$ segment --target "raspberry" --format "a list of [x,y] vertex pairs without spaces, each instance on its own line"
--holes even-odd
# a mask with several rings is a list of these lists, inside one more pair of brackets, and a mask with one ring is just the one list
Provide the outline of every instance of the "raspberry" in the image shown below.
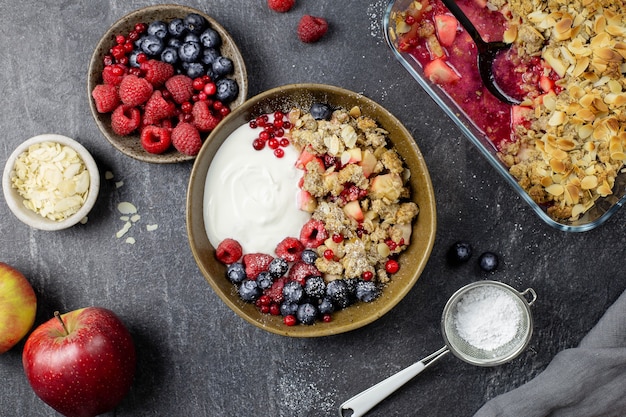
[[141,122],[141,115],[139,110],[134,107],[122,104],[117,107],[113,112],[111,116],[111,129],[117,134],[121,136],[125,136],[129,135],[139,127]]
[[328,23],[324,18],[307,15],[303,15],[298,24],[297,33],[299,38],[302,42],[309,43],[314,43],[321,39],[326,33],[328,29]]
[[315,276],[321,276],[320,271],[313,265],[307,264],[302,261],[296,261],[292,266],[288,274],[288,279],[292,281],[296,281],[304,286],[308,277]]
[[219,261],[225,264],[231,264],[237,262],[241,258],[242,254],[242,248],[238,241],[228,238],[220,242],[216,250],[216,256]]
[[178,124],[172,131],[171,137],[172,139],[172,143],[178,151],[186,155],[194,156],[198,154],[202,145],[202,141],[198,129],[189,123],[184,122]]
[[140,137],[140,141],[143,148],[148,152],[154,154],[162,154],[170,148],[171,144],[171,134],[170,129],[149,125],[142,129]]
[[92,96],[95,102],[96,108],[99,113],[109,113],[113,111],[119,105],[120,101],[119,97],[117,93],[117,89],[114,85],[106,84],[102,84],[95,87],[92,92]]
[[123,103],[134,107],[145,103],[150,97],[153,91],[153,87],[146,79],[140,78],[131,74],[127,74],[122,80],[119,86],[119,96]]
[[291,237],[287,237],[280,242],[277,246],[275,250],[276,254],[281,258],[289,262],[293,262],[300,259],[302,253],[305,248],[303,244],[298,239]]
[[283,287],[287,281],[287,277],[282,277],[275,280],[272,285],[269,289],[265,290],[264,294],[268,296],[272,302],[279,303],[283,302]]
[[187,75],[176,75],[172,77],[165,82],[165,87],[170,93],[173,99],[176,103],[181,104],[188,101],[192,98],[194,92],[192,84],[193,83],[192,79],[186,76]]
[[208,132],[214,129],[220,121],[221,119],[213,114],[210,110],[207,103],[204,101],[199,101],[194,104],[192,110],[193,124],[199,131],[204,132]]
[[140,68],[144,73],[144,78],[149,82],[155,87],[159,87],[163,85],[166,81],[174,75],[174,67],[168,63],[153,59],[147,61],[140,64]]
[[243,261],[245,268],[247,277],[252,280],[256,279],[259,274],[264,271],[268,270],[269,265],[273,259],[271,255],[259,253],[251,253],[243,256]]
[[162,120],[170,117],[175,114],[176,107],[174,103],[166,101],[163,97],[161,91],[155,90],[147,102],[144,108],[144,112],[143,121],[144,125],[149,125],[156,124]]
[[321,220],[311,219],[302,227],[300,235],[300,240],[306,248],[316,248],[319,246],[329,237],[324,224]]
[[275,11],[280,13],[284,13],[290,10],[295,4],[295,0],[268,0],[268,4],[269,8]]
[[118,86],[121,82],[124,77],[127,73],[127,67],[123,65],[119,64],[107,66],[103,69],[102,75],[103,81],[104,84],[108,84]]

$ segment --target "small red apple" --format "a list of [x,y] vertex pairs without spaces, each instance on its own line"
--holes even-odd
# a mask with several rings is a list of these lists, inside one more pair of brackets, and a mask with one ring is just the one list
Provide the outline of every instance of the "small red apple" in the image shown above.
[[131,386],[135,371],[136,361],[135,348],[130,333],[119,318],[110,310],[97,307],[88,307],[63,314],[55,313],[55,317],[44,323],[34,330],[25,343],[23,354],[23,365],[28,380],[35,393],[46,403],[60,413],[68,417],[92,417],[109,411],[116,407],[127,394]]
[[7,264],[0,262],[0,355],[13,347],[23,338],[33,325],[35,318],[37,302],[35,294],[32,287],[23,274]]

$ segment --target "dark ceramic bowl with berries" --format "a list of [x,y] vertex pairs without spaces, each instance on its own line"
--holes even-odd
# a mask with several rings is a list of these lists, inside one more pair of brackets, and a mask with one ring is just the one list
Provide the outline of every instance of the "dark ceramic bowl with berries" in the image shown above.
[[[262,329],[280,335],[294,337],[316,337],[333,335],[353,330],[373,322],[388,312],[402,300],[416,283],[430,256],[436,234],[436,208],[433,188],[427,167],[420,151],[410,133],[394,116],[381,106],[363,95],[333,86],[317,84],[290,84],[266,91],[248,100],[227,116],[209,136],[194,162],[187,193],[186,210],[187,232],[193,255],[202,274],[219,297],[238,315],[248,322]],[[369,116],[388,132],[388,140],[395,149],[411,172],[407,185],[411,191],[409,200],[419,205],[419,213],[410,225],[412,232],[411,242],[397,258],[398,267],[391,280],[382,286],[377,298],[363,302],[356,302],[345,308],[335,308],[327,321],[322,312],[322,295],[315,305],[319,311],[318,319],[309,321],[301,317],[306,311],[293,312],[299,322],[295,325],[287,320],[289,313],[282,310],[266,312],[262,303],[262,297],[253,302],[255,286],[263,286],[264,273],[259,274],[255,284],[245,280],[238,284],[233,282],[234,274],[241,275],[241,270],[231,269],[235,257],[240,258],[241,252],[234,256],[231,264],[221,258],[224,254],[217,250],[222,244],[212,245],[205,224],[207,178],[212,164],[216,163],[215,155],[232,133],[239,128],[267,114],[286,113],[295,108],[313,112],[316,103],[326,104],[332,108],[352,109],[357,105],[364,116]],[[291,297],[292,284],[285,283],[282,291],[285,299]],[[307,285],[321,284],[308,277],[304,290],[308,292]],[[273,263],[268,266],[269,273],[273,275]],[[276,251],[276,259],[283,257],[278,251],[280,243]],[[304,256],[306,249],[301,256],[303,262],[308,263]],[[327,283],[326,292],[330,292],[331,285]],[[256,147],[251,139],[250,148]],[[250,284],[251,288],[245,288],[244,283]],[[271,151],[266,147],[263,151]]]
[[[189,7],[168,4],[147,7],[134,11],[120,19],[110,27],[97,44],[89,65],[87,89],[92,114],[101,132],[116,149],[133,158],[149,163],[174,163],[193,160],[210,131],[229,113],[243,103],[247,97],[247,73],[243,57],[231,36],[219,23],[205,13]],[[183,125],[179,131],[175,131],[178,125]]]

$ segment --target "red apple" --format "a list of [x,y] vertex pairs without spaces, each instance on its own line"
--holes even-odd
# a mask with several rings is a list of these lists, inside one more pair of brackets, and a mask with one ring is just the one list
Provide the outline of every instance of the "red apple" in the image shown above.
[[23,274],[7,264],[0,262],[0,355],[13,347],[23,338],[33,325],[35,318],[37,302],[35,294],[32,287]]
[[55,317],[44,323],[34,330],[25,343],[23,354],[23,365],[28,380],[36,394],[46,403],[60,413],[68,417],[90,417],[110,411],[117,406],[129,391],[134,376],[136,361],[135,349],[130,333],[119,318],[110,310],[97,307],[89,307],[62,314],[55,312]]

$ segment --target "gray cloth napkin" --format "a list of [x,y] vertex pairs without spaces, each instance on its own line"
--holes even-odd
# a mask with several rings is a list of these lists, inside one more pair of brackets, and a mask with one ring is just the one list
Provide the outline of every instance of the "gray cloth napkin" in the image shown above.
[[473,417],[509,416],[514,417],[626,417],[626,290],[607,311],[597,324],[583,339],[577,348],[567,349],[557,354],[545,370],[532,380],[509,392],[496,397],[486,403]]

